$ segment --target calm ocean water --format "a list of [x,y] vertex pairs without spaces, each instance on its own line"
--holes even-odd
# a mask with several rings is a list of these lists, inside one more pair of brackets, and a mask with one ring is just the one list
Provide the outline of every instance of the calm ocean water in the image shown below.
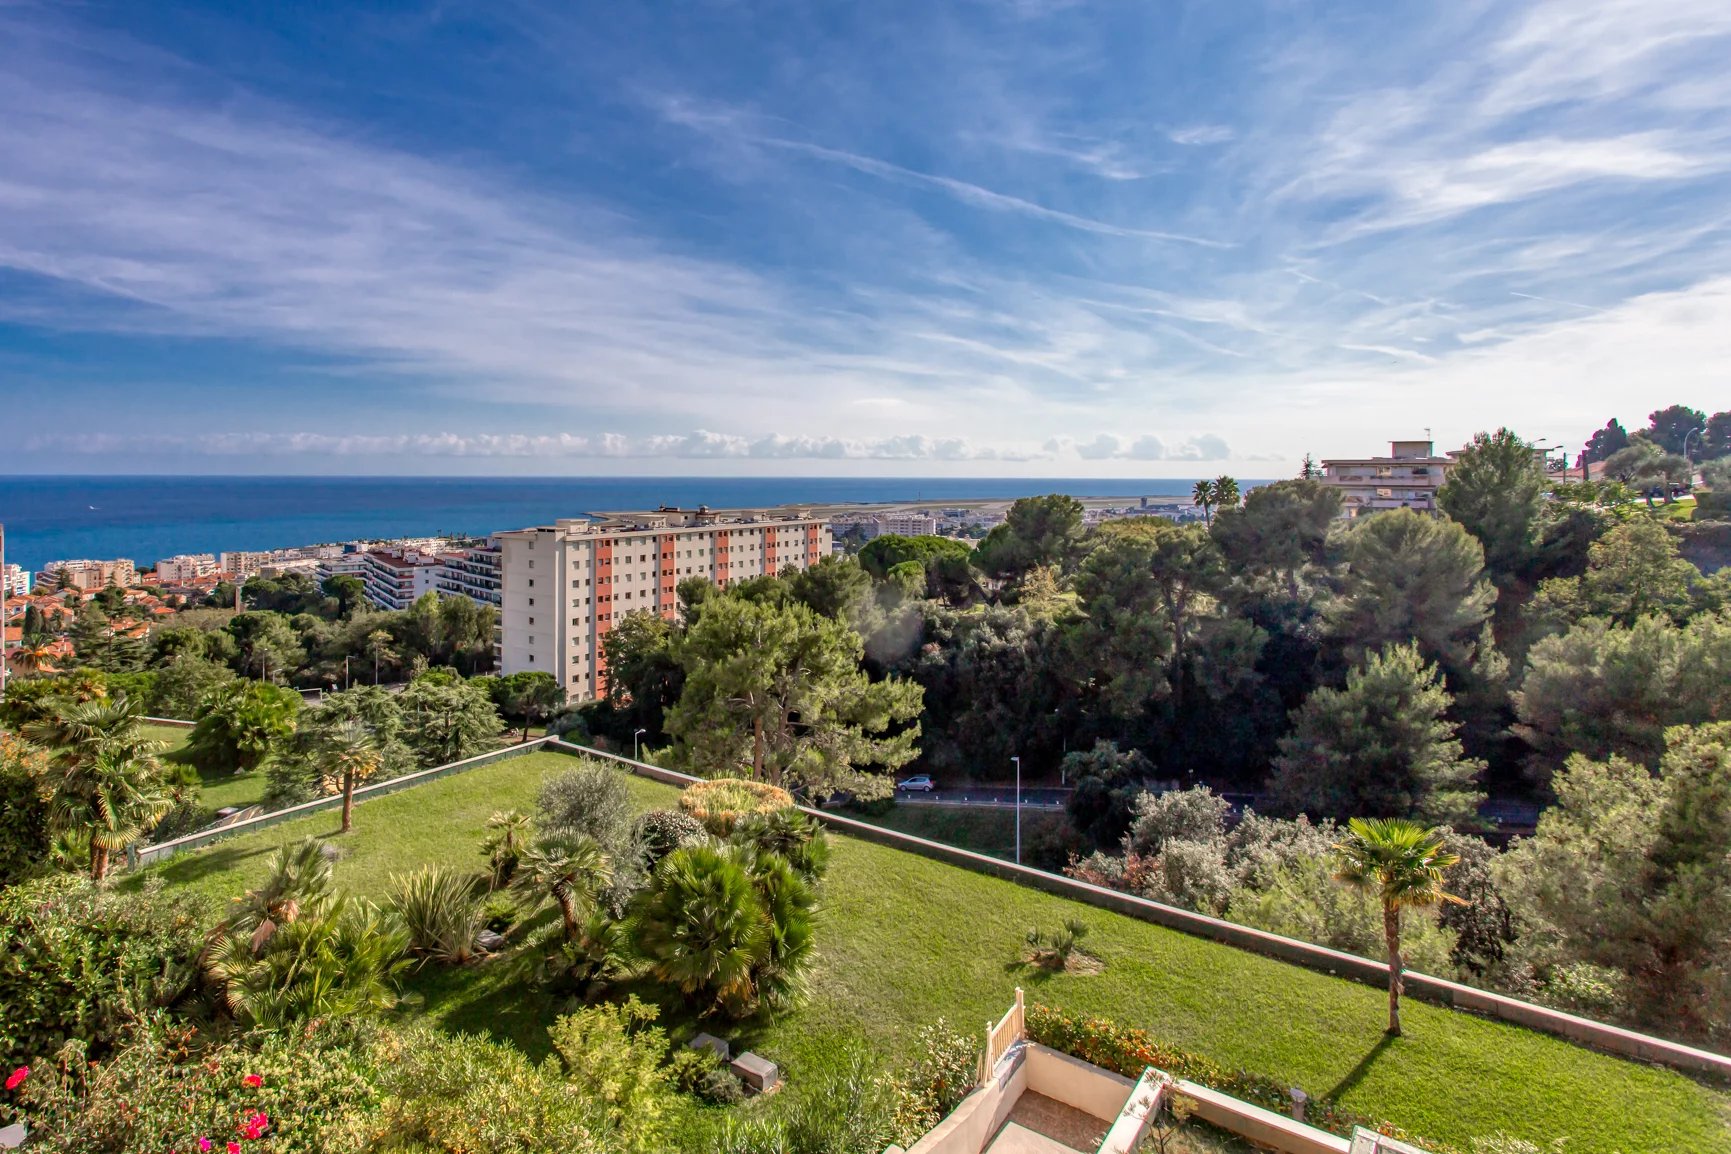
[[1006,498],[1058,491],[1080,496],[1139,497],[1188,493],[1194,480],[827,478],[651,478],[127,477],[0,477],[0,523],[5,527],[6,560],[35,569],[53,559],[127,557],[142,565],[173,554],[271,548],[357,539],[442,534],[480,534],[542,523],[595,510],[681,506],[751,507],[803,502],[823,503]]

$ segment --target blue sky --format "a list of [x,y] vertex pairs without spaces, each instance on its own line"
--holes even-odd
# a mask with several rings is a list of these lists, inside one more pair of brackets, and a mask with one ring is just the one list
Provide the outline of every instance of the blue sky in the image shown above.
[[521,0],[268,5],[0,0],[0,447],[9,471],[1198,475],[1286,473],[1304,453],[1352,456],[1430,428],[1445,447],[1498,424],[1573,446],[1613,414],[1633,426],[1664,403],[1731,408],[1731,5],[1721,0],[1541,0],[1535,3],[963,2],[576,4]]

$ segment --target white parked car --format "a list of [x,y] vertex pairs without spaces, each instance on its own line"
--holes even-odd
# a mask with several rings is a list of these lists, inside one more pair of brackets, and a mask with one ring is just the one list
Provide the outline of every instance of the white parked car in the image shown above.
[[934,791],[937,787],[932,777],[928,775],[915,775],[899,783],[897,787],[899,790],[929,792]]

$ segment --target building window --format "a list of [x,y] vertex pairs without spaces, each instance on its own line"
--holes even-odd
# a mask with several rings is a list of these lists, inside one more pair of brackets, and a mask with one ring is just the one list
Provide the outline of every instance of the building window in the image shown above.
[[528,579],[527,584],[528,587],[534,587],[534,579]]
[[528,567],[533,568],[534,564],[534,560],[530,559],[528,562]]

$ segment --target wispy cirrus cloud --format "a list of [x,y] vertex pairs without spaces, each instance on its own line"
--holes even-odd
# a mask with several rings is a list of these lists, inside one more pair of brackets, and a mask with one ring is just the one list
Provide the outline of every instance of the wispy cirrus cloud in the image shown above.
[[[176,21],[106,27],[102,10],[0,5],[0,319],[30,339],[0,345],[0,365],[32,411],[13,426],[52,426],[55,388],[107,380],[113,401],[83,414],[96,441],[35,441],[38,462],[102,452],[325,458],[373,452],[459,463],[592,461],[885,463],[979,470],[1063,462],[1118,472],[1348,451],[1430,425],[1445,442],[1525,414],[1559,440],[1674,399],[1714,405],[1697,358],[1715,355],[1731,246],[1731,10],[1716,0],[1521,3],[1333,16],[1283,7],[1173,21],[1156,9],[1078,5],[911,10],[890,21],[868,6],[793,23],[738,5],[643,24],[534,0],[466,13],[484,35],[450,41],[436,12],[395,19],[388,82],[361,29],[312,12],[290,16],[305,37],[257,38],[245,67],[175,42]],[[259,372],[278,382],[274,422],[246,414]],[[224,427],[306,431],[181,434],[175,423],[216,410]],[[199,375],[181,365],[187,351],[215,350]],[[295,39],[327,50],[292,56]]]

